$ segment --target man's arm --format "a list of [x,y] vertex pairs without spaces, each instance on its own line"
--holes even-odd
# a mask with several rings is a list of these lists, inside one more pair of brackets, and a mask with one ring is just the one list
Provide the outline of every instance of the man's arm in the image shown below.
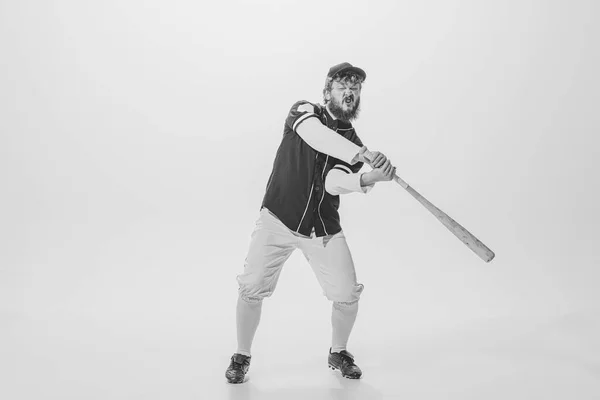
[[362,193],[368,193],[374,186],[374,182],[367,184],[363,181],[363,177],[367,173],[353,173],[344,166],[339,164],[332,169],[328,173],[325,180],[325,188],[328,193],[334,196],[342,194],[346,194],[355,192]]
[[361,155],[366,150],[366,146],[361,147],[338,134],[324,125],[316,118],[307,118],[295,127],[296,133],[310,146],[317,151],[331,156],[338,159],[346,162],[351,165],[357,162],[367,162]]
[[386,160],[381,166],[365,173],[352,173],[346,166],[339,164],[335,165],[332,170],[328,173],[325,182],[325,188],[328,193],[332,195],[348,194],[353,192],[368,193],[374,186],[376,182],[387,181],[391,180],[395,173],[396,168],[392,166],[389,160]]

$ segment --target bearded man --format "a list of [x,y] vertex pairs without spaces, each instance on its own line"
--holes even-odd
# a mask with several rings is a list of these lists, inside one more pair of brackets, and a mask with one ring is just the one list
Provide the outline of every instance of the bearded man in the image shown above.
[[[323,105],[299,100],[292,107],[286,119],[281,143],[277,151],[245,262],[244,271],[236,277],[239,287],[236,314],[238,348],[231,358],[226,375],[228,383],[243,383],[250,366],[252,342],[260,320],[263,299],[270,296],[275,289],[283,265],[295,249],[300,249],[313,270],[325,296],[332,302],[332,340],[328,356],[328,367],[340,371],[345,378],[358,379],[363,371],[354,363],[354,356],[345,349],[358,312],[358,303],[363,287],[357,280],[354,263],[341,226],[339,213],[340,195],[356,192],[368,193],[377,182],[393,180],[395,169],[385,155],[375,151],[371,160],[366,160],[363,155],[367,149],[357,135],[351,123],[359,115],[361,90],[366,77],[365,71],[346,62],[330,67],[323,91]],[[359,173],[365,162],[373,168],[370,172]]]

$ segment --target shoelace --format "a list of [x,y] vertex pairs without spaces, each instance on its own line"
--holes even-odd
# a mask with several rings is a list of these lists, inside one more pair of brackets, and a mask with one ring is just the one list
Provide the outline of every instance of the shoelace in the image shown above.
[[340,354],[340,355],[342,359],[342,367],[345,363],[348,366],[355,366],[354,362],[352,358],[344,354]]
[[233,367],[237,366],[239,368],[243,367],[245,363],[246,362],[239,363],[235,361],[233,357],[232,356],[231,363],[231,367]]

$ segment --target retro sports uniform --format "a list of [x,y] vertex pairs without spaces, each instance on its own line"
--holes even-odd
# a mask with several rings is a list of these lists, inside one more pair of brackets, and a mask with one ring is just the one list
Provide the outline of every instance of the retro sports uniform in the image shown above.
[[[296,128],[308,118],[318,118],[323,124],[348,140],[347,159],[353,161],[363,144],[349,122],[333,119],[325,107],[300,100],[293,106],[285,122],[283,139],[277,153],[261,207],[261,217],[253,234],[244,272],[238,277],[240,298],[248,302],[259,301],[271,295],[274,290],[283,264],[295,248],[300,248],[311,265],[328,299],[336,302],[353,303],[358,300],[363,286],[357,283],[353,264],[340,223],[338,210],[340,202],[339,194],[355,191],[367,193],[371,187],[361,188],[358,172],[363,166],[362,162],[350,163],[317,151],[296,133]],[[334,169],[338,175],[327,176]],[[343,181],[349,173],[351,178]],[[279,232],[276,236],[272,230]]]
[[[338,210],[340,202],[339,195],[353,192],[368,193],[373,186],[361,187],[359,170],[363,167],[360,156],[365,148],[350,122],[335,119],[325,106],[307,101],[299,101],[293,105],[285,121],[283,136],[275,158],[245,262],[244,272],[238,275],[239,293],[236,313],[238,348],[226,373],[229,383],[241,383],[249,367],[251,344],[260,319],[262,300],[274,292],[283,265],[295,249],[300,249],[311,266],[326,297],[333,302],[332,311],[332,345],[329,356],[329,366],[339,368],[344,376],[355,378],[360,377],[361,371],[353,362],[353,357],[345,348],[358,311],[358,303],[363,287],[357,280],[353,261],[341,226]],[[311,118],[316,118],[329,129],[311,137],[300,135],[296,129]]]

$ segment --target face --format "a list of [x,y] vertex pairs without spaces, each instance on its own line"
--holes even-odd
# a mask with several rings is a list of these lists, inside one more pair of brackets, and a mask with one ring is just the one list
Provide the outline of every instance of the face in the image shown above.
[[336,118],[347,121],[352,121],[358,117],[360,101],[361,84],[357,82],[348,80],[337,80],[332,83],[332,87],[330,92],[326,94],[326,98],[329,100],[328,105],[330,111]]

